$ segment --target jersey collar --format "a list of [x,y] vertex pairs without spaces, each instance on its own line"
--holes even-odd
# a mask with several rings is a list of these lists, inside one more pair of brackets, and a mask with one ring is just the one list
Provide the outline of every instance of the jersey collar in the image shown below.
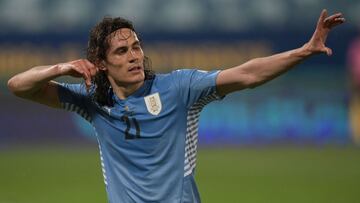
[[113,101],[114,99],[115,103],[119,103],[120,104],[130,99],[135,98],[143,97],[147,95],[150,91],[152,85],[153,79],[149,79],[151,80],[145,80],[142,86],[135,91],[135,92],[130,95],[125,99],[120,99],[113,91],[112,93]]

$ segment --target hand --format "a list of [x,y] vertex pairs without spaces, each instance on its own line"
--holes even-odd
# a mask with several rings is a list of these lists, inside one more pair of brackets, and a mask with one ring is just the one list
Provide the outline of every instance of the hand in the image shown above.
[[65,63],[58,64],[59,70],[61,75],[67,75],[78,78],[82,77],[85,81],[86,87],[88,91],[92,83],[91,82],[92,78],[96,75],[99,70],[96,66],[87,60],[85,59],[80,59],[78,60],[72,61]]
[[328,17],[328,14],[326,9],[324,9],[321,13],[321,14],[318,21],[316,29],[312,37],[309,42],[304,45],[304,48],[308,50],[312,54],[322,53],[326,53],[328,56],[332,55],[332,50],[329,48],[325,46],[325,44],[328,34],[332,28],[333,28],[345,22],[345,19],[340,12],[332,15]]

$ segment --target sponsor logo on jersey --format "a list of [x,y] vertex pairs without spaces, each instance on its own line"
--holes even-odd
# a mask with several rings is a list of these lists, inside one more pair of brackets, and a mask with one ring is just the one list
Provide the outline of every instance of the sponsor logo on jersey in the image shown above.
[[144,98],[147,109],[149,113],[153,115],[157,115],[161,112],[162,106],[161,100],[158,92],[153,94],[149,95],[145,97]]

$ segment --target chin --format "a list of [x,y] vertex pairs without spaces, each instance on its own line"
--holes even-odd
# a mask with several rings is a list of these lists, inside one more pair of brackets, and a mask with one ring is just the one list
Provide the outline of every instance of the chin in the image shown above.
[[143,72],[142,74],[141,74],[134,76],[133,77],[131,80],[132,83],[136,83],[143,82],[145,80],[145,76]]

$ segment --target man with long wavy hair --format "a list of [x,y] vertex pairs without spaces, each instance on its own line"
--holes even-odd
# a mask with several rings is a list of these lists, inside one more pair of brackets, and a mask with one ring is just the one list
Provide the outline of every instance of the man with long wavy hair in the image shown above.
[[[328,16],[327,11],[323,10],[318,21],[316,29],[311,39],[300,48],[267,57],[254,59],[235,67],[220,71],[203,71],[186,69],[174,71],[167,74],[155,74],[150,70],[148,60],[144,55],[140,42],[132,23],[122,18],[105,18],[91,30],[87,53],[87,58],[53,65],[36,67],[15,76],[8,81],[8,87],[17,96],[56,108],[64,108],[78,113],[93,125],[97,135],[108,198],[110,203],[129,202],[201,202],[194,178],[194,172],[196,164],[197,134],[199,115],[203,107],[211,101],[219,99],[232,92],[248,88],[253,88],[266,82],[287,71],[310,56],[321,53],[332,54],[331,49],[325,46],[327,35],[331,29],[345,21],[341,13]],[[63,75],[83,78],[86,84],[59,84],[52,80]]]

